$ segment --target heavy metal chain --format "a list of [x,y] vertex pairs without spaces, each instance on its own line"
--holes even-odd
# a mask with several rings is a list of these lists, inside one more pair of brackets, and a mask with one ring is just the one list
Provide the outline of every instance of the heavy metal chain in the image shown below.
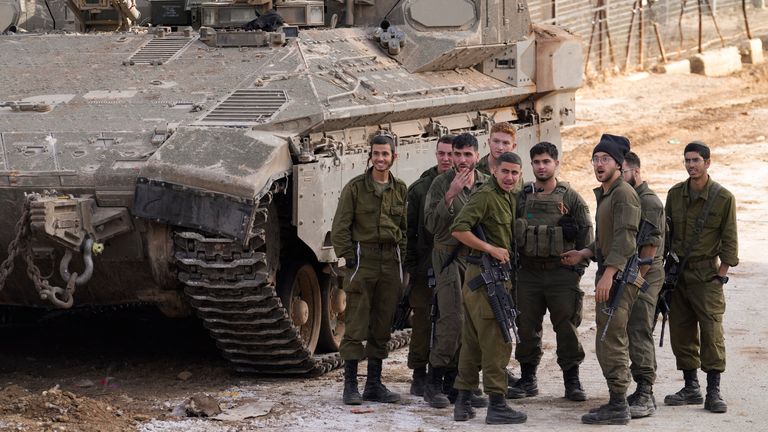
[[34,262],[34,257],[29,239],[29,223],[31,202],[37,198],[37,194],[30,194],[25,197],[22,213],[15,227],[16,236],[8,245],[8,256],[0,265],[0,291],[4,287],[8,277],[13,272],[15,258],[21,254],[27,265],[27,275],[34,284],[41,298],[49,301],[58,308],[70,308],[73,303],[73,295],[75,288],[75,281],[78,273],[73,273],[65,288],[52,285],[42,276],[40,270]]

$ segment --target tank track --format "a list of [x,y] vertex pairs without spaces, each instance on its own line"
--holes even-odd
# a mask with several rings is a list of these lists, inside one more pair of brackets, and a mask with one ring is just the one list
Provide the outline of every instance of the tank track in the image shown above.
[[[225,358],[232,363],[236,371],[246,373],[317,376],[343,366],[343,361],[338,353],[314,355],[304,347],[297,328],[293,324],[275,289],[274,272],[270,270],[276,268],[276,263],[269,263],[266,251],[266,222],[268,211],[264,205],[262,226],[253,231],[259,234],[252,242],[251,248],[247,248],[237,241],[219,237],[210,237],[196,232],[176,231],[174,235],[175,258],[178,268],[178,277],[193,308],[208,330]],[[388,349],[393,350],[407,345],[410,338],[410,330],[393,333]]]

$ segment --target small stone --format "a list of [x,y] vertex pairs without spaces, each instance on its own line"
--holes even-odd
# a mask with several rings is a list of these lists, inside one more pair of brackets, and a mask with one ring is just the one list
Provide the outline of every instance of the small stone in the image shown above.
[[763,135],[759,135],[761,136],[756,137],[756,141],[763,141],[767,138]]
[[87,388],[95,386],[94,382],[88,379],[83,379],[76,382],[75,385],[80,388]]
[[150,420],[150,418],[148,415],[140,414],[135,414],[132,418],[136,421],[141,421],[141,422]]
[[193,375],[191,372],[187,371],[182,371],[177,375],[177,379],[181,380],[182,381],[186,381],[190,379]]

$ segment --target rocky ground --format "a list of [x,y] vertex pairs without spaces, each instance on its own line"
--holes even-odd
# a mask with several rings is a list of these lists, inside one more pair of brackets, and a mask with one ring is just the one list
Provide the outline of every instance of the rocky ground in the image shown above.
[[[399,405],[367,404],[358,413],[340,403],[341,370],[313,379],[285,379],[232,375],[203,330],[195,321],[169,321],[146,309],[86,311],[68,316],[48,316],[39,323],[24,315],[0,329],[0,431],[144,431],[345,430],[491,430],[480,418],[462,425],[451,420],[451,410],[432,410],[419,398],[405,396]],[[713,147],[712,176],[737,195],[741,264],[733,270],[726,292],[728,307],[725,319],[729,371],[723,375],[723,392],[730,406],[727,415],[708,414],[699,406],[661,407],[654,417],[633,421],[631,426],[653,430],[748,431],[766,430],[768,407],[764,394],[768,388],[768,328],[763,291],[768,267],[762,254],[768,235],[768,208],[762,200],[768,195],[768,140],[768,65],[750,67],[731,77],[717,78],[647,74],[615,77],[579,90],[577,105],[578,124],[564,131],[564,161],[560,177],[571,182],[594,207],[592,189],[596,184],[589,161],[591,149],[603,132],[627,135],[642,160],[646,178],[663,199],[670,185],[687,177],[682,164],[682,147],[693,139],[703,140]],[[565,427],[585,431],[578,418],[591,407],[606,401],[607,391],[594,355],[594,268],[589,269],[581,285],[587,295],[581,337],[588,354],[581,373],[590,401],[576,404],[563,399],[561,377],[554,358],[554,338],[550,328],[546,328],[545,355],[540,372],[540,396],[513,403],[529,414],[529,423],[517,427],[534,431]],[[659,376],[655,391],[659,401],[683,384],[667,342],[658,352]],[[405,364],[407,348],[394,353],[385,364],[385,382],[393,389],[407,394],[410,373]],[[204,396],[212,396],[230,417],[217,420],[185,416],[215,409]]]

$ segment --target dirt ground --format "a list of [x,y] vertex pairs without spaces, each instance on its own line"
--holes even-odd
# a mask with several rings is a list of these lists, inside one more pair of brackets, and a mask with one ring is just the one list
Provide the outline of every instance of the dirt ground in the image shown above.
[[[355,414],[340,402],[341,370],[313,379],[292,379],[239,376],[231,373],[200,325],[193,320],[168,322],[152,311],[136,308],[81,312],[71,316],[48,316],[42,323],[26,324],[24,315],[12,326],[0,326],[0,431],[141,431],[350,430],[492,430],[483,423],[484,413],[469,423],[454,423],[451,410],[432,410],[419,398],[407,395],[410,372],[406,366],[407,348],[395,352],[385,363],[385,383],[405,396],[398,405],[364,404],[371,412]],[[701,406],[677,407],[660,406],[654,417],[632,421],[631,425],[645,430],[752,431],[765,430],[768,419],[768,343],[768,321],[763,294],[768,265],[762,261],[767,235],[768,208],[761,199],[768,195],[768,140],[768,65],[761,65],[724,78],[646,74],[616,77],[578,91],[577,124],[564,130],[564,161],[560,177],[572,183],[595,209],[591,189],[597,185],[589,162],[591,149],[603,132],[627,135],[642,160],[644,176],[663,199],[671,185],[686,178],[682,162],[682,147],[693,139],[703,140],[713,147],[712,176],[737,196],[741,264],[733,270],[726,292],[728,310],[725,318],[728,370],[723,377],[723,393],[730,406],[727,415],[707,414]],[[594,354],[594,268],[589,268],[581,285],[587,295],[581,337],[588,355],[582,368],[583,383],[591,400],[578,404],[562,399],[562,380],[554,356],[554,338],[550,327],[546,327],[545,354],[539,374],[541,395],[512,404],[529,414],[528,424],[516,427],[529,430],[550,430],[560,427],[588,430],[579,419],[589,408],[605,402],[608,393]],[[231,421],[173,416],[173,409],[200,392],[214,397],[224,410],[240,408],[246,413]],[[659,375],[655,390],[659,402],[683,384],[667,341],[658,351]]]

